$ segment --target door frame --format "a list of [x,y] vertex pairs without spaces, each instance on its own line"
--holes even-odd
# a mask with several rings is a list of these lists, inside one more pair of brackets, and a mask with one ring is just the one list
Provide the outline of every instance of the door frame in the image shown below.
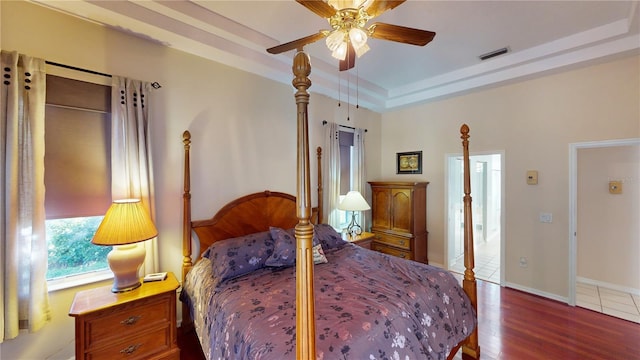
[[599,148],[640,145],[640,138],[630,138],[628,139],[611,140],[571,143],[569,145],[569,244],[569,269],[568,273],[569,281],[569,289],[568,304],[572,306],[576,306],[577,257],[578,244],[577,233],[577,208],[578,158],[578,149]]
[[[470,158],[474,156],[496,155],[500,155],[500,164],[501,168],[500,185],[501,198],[500,205],[500,262],[500,286],[504,286],[505,282],[505,265],[506,251],[505,246],[506,224],[506,213],[505,209],[506,203],[505,195],[506,191],[505,168],[506,163],[504,150],[495,150],[493,151],[470,152]],[[445,237],[444,250],[444,262],[443,267],[449,271],[449,244],[453,235],[449,234],[449,170],[449,159],[452,157],[462,157],[463,153],[445,153],[444,164],[445,181],[444,184],[444,233]],[[474,192],[472,188],[471,194],[472,200]]]

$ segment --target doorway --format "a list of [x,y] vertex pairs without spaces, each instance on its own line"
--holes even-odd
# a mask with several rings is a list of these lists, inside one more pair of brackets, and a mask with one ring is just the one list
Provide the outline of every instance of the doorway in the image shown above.
[[[636,306],[640,297],[640,273],[636,255],[640,246],[636,236],[639,229],[637,221],[638,213],[637,200],[640,189],[637,185],[638,168],[640,164],[640,138],[635,138],[570,144],[569,167],[570,171],[569,286],[569,299],[568,303],[613,316],[640,323],[640,309]],[[612,183],[620,187],[611,189]]]
[[[502,270],[503,256],[503,221],[502,216],[504,184],[503,177],[503,153],[488,153],[470,156],[470,172],[475,262],[475,276],[479,279],[496,283],[501,285],[504,279]],[[461,154],[447,155],[446,208],[447,267],[450,271],[464,273],[463,214],[464,209],[463,198],[464,193],[463,174],[463,160]]]

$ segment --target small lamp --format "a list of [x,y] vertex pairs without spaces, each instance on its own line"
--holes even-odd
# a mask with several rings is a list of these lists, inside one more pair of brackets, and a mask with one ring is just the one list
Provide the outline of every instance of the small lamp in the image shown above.
[[360,225],[356,222],[355,211],[365,211],[370,209],[369,205],[363,197],[358,191],[349,191],[343,200],[339,204],[337,208],[341,210],[352,211],[352,219],[348,227],[347,226],[347,231],[351,237],[352,237],[362,234],[362,229]]
[[133,290],[141,285],[138,272],[145,258],[146,250],[135,243],[157,237],[158,232],[149,215],[139,199],[115,200],[106,213],[91,242],[96,245],[113,246],[112,250],[107,257],[109,265],[114,275],[114,284],[111,292],[123,292]]

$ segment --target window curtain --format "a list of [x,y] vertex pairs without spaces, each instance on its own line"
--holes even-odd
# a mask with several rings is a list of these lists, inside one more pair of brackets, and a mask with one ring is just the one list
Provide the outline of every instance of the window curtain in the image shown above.
[[0,203],[0,232],[2,236],[0,246],[0,304],[3,308],[0,313],[1,331],[0,341],[17,337],[21,328],[33,332],[43,327],[50,318],[50,309],[46,279],[47,263],[47,244],[45,231],[44,142],[46,77],[44,60],[12,52],[1,51],[2,87],[0,101],[1,124],[0,129],[0,173]]
[[[366,200],[367,196],[366,192],[367,188],[365,165],[365,129],[356,128],[354,131],[354,138],[352,160],[352,165],[351,169],[352,173],[351,177],[353,190],[359,191]],[[360,212],[360,224],[363,230],[367,229],[367,221],[370,216],[370,211],[363,212]]]
[[[118,76],[113,76],[112,85],[112,152],[111,156],[112,166],[112,196],[113,200],[132,198],[140,199],[154,221],[156,220],[154,194],[152,161],[150,141],[150,99],[152,91],[152,87],[150,83],[130,79]],[[146,248],[146,257],[142,268],[143,274],[158,272],[158,262],[157,239],[155,238],[138,244]]]
[[326,212],[326,223],[332,226],[336,229],[340,227],[340,217],[337,208],[339,203],[340,191],[340,155],[339,132],[338,124],[330,122],[325,129],[325,148],[327,152],[324,157],[326,164],[322,167],[325,169],[323,183],[325,184],[324,199],[324,208]]

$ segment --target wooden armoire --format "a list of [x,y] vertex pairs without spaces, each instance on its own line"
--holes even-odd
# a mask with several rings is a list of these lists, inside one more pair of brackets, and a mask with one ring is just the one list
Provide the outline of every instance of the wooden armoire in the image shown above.
[[427,250],[428,233],[426,227],[426,214],[427,188],[428,182],[382,182],[374,181],[370,182],[372,193],[372,225],[371,232],[376,235],[371,245],[371,249],[392,255],[421,262],[428,263]]

